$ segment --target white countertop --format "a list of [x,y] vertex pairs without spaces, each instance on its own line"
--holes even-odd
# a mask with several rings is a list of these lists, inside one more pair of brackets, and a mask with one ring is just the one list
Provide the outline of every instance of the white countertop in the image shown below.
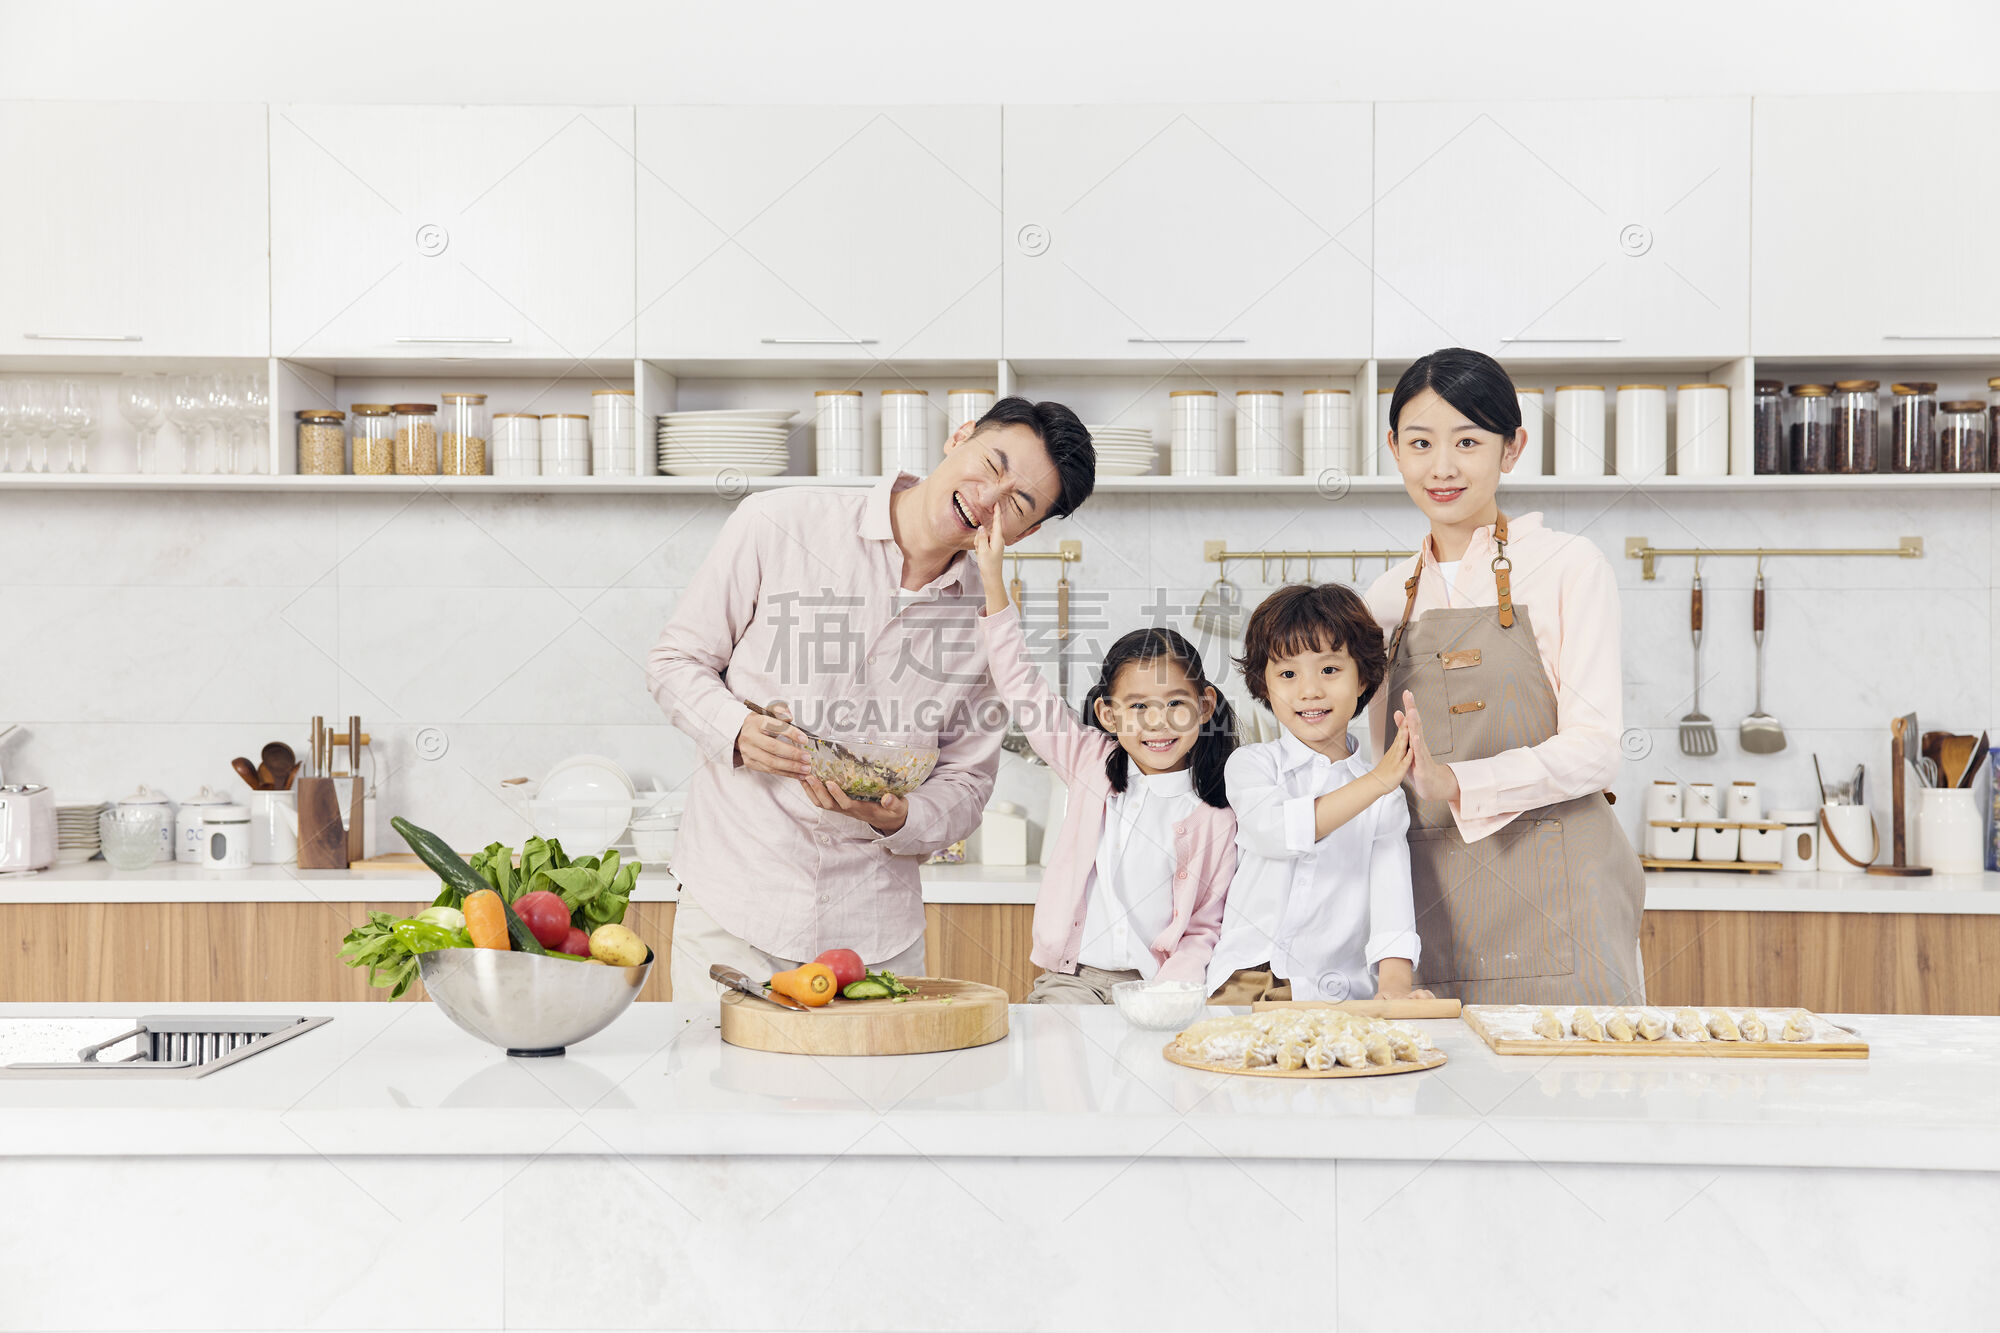
[[[160,864],[143,871],[120,873],[101,860],[60,866],[34,875],[0,875],[0,903],[181,902],[297,902],[428,901],[436,895],[436,878],[416,871],[302,871],[292,865],[260,865],[237,871],[218,871],[182,864]],[[1646,873],[1647,911],[1685,910],[1961,914],[2000,914],[2000,872],[1905,879],[1813,872],[1658,871]],[[1039,866],[937,865],[922,868],[924,901],[939,904],[1033,904],[1043,872]],[[669,873],[642,873],[636,895],[638,901],[675,901],[679,888]]]
[[1872,1042],[1869,1060],[1497,1056],[1456,1019],[1424,1024],[1450,1060],[1437,1070],[1362,1079],[1282,1080],[1187,1071],[1161,1058],[1167,1034],[1131,1028],[1113,1008],[1015,1006],[1009,1038],[982,1048],[938,1055],[820,1060],[723,1046],[714,1003],[641,1004],[563,1058],[516,1061],[462,1033],[428,1002],[179,1006],[124,1004],[0,1006],[0,1019],[203,1012],[331,1014],[335,1021],[206,1079],[0,1079],[0,1154],[37,1157],[567,1154],[944,1157],[1163,1157],[1739,1165],[2000,1171],[2000,1018],[1873,1016],[1840,1019]]

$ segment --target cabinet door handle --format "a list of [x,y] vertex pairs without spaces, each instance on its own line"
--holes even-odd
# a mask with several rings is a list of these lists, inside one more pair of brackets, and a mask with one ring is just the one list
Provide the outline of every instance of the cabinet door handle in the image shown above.
[[1581,337],[1504,337],[1499,340],[1504,343],[1549,344],[1588,343],[1622,343],[1622,336],[1583,336]]
[[29,332],[22,335],[25,339],[49,341],[132,342],[143,341],[141,334],[115,334],[43,333]]
[[399,344],[511,344],[511,337],[452,337],[430,336],[408,336],[392,339]]
[[1249,340],[1245,337],[1133,337],[1128,339],[1129,344],[1244,344]]
[[1882,334],[1883,340],[1906,341],[1983,341],[2000,340],[2000,334],[1992,333],[1978,334]]
[[855,346],[876,345],[880,340],[872,338],[773,338],[767,337],[759,340],[763,345],[822,345]]

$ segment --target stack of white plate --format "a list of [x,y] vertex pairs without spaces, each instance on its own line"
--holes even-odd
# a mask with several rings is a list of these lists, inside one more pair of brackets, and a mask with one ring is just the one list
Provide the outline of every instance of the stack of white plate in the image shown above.
[[1086,426],[1091,435],[1096,456],[1098,472],[1103,475],[1122,476],[1144,475],[1154,471],[1159,457],[1150,428],[1102,425]]
[[747,476],[772,476],[785,472],[789,462],[788,441],[791,420],[798,412],[788,409],[728,409],[664,413],[658,418],[657,438],[660,472],[671,476],[713,476],[729,470]]
[[58,861],[68,863],[86,861],[98,855],[101,849],[99,815],[109,808],[107,802],[79,805],[57,805],[56,812]]

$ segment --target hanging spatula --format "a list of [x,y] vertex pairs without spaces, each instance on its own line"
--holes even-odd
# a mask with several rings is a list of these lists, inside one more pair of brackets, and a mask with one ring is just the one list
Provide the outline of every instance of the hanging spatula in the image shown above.
[[1681,719],[1679,734],[1681,752],[1692,757],[1712,756],[1718,751],[1717,739],[1713,723],[1699,708],[1699,691],[1701,675],[1700,645],[1702,637],[1703,615],[1701,581],[1698,573],[1694,576],[1691,603],[1691,626],[1694,649],[1694,685],[1691,711]]
[[1774,716],[1764,712],[1762,704],[1762,689],[1764,673],[1764,645],[1766,602],[1764,578],[1760,571],[1756,577],[1753,599],[1753,641],[1755,645],[1755,701],[1752,713],[1743,719],[1739,727],[1740,746],[1745,752],[1761,754],[1777,752],[1785,747],[1786,739],[1782,726]]

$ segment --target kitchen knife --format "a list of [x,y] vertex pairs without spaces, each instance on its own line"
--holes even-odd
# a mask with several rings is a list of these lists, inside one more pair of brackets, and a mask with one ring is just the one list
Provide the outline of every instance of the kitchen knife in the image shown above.
[[722,964],[713,964],[709,971],[710,978],[729,988],[756,999],[799,1012],[812,1012],[809,1007],[789,998],[767,991],[741,972]]

